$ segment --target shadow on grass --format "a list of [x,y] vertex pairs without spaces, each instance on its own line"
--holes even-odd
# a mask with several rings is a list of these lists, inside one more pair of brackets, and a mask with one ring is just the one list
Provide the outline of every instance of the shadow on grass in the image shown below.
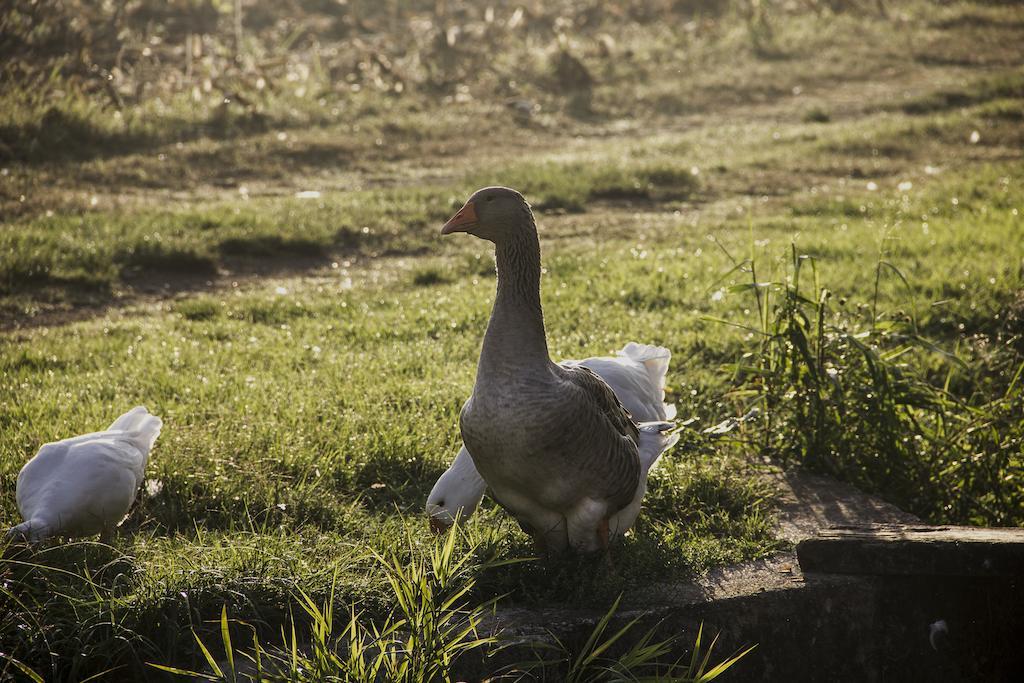
[[182,472],[164,473],[146,483],[152,490],[142,495],[122,527],[124,534],[138,533],[143,528],[159,535],[183,534],[191,537],[199,526],[205,531],[258,532],[283,526],[294,529],[304,526],[311,526],[321,530],[335,530],[345,527],[345,507],[339,504],[336,495],[325,496],[310,485],[300,485],[291,490],[247,491],[240,487],[228,487],[214,479],[190,478]]
[[[93,274],[57,275],[50,271],[50,264],[28,264],[5,272],[0,280],[0,296],[13,297],[4,303],[5,307],[17,310],[16,299],[27,297],[32,301],[58,304],[57,308],[29,317],[16,314],[0,317],[0,330],[39,327],[87,319],[105,314],[109,309],[129,306],[146,296],[172,297],[184,294],[207,292],[224,285],[223,278],[229,277],[236,282],[241,278],[286,277],[304,274],[328,266],[332,255],[348,254],[375,249],[386,242],[387,236],[364,235],[358,229],[345,227],[338,230],[331,239],[324,242],[302,238],[285,238],[275,235],[260,235],[225,239],[215,245],[209,255],[193,249],[145,243],[117,252],[113,258],[113,275]],[[386,250],[387,254],[414,253],[400,246]],[[130,290],[114,293],[117,285],[126,285]]]
[[276,150],[276,154],[286,160],[291,166],[303,168],[333,168],[341,166],[348,166],[352,160],[354,153],[352,144],[319,141],[315,143],[298,143],[290,148],[281,148]]
[[[18,544],[9,546],[0,561],[0,573],[8,587],[0,601],[0,639],[7,651],[50,680],[84,680],[96,677],[107,678],[115,670],[117,680],[161,680],[146,663],[163,659],[168,652],[189,663],[202,660],[191,629],[207,637],[216,629],[216,618],[225,604],[233,616],[241,616],[269,639],[280,633],[278,625],[288,623],[291,588],[287,582],[222,576],[218,581],[205,580],[194,565],[177,586],[133,596],[133,600],[117,600],[134,589],[134,578],[144,571],[138,559],[115,548],[88,540],[33,548]],[[297,623],[302,626],[301,612]]]
[[283,257],[322,258],[326,256],[326,249],[325,245],[313,240],[301,238],[285,238],[275,235],[260,235],[251,237],[231,238],[222,241],[218,246],[219,253],[226,259],[260,259],[271,260]]
[[1024,98],[1024,75],[1010,74],[977,82],[967,87],[951,90],[944,90],[933,92],[906,102],[901,105],[902,112],[913,115],[920,115],[966,107],[1006,98]]
[[[933,27],[942,30],[956,30],[966,28],[994,28],[1009,31],[1018,31],[1024,28],[1024,21],[1018,21],[1008,20],[1004,17],[996,17],[973,11],[965,11],[954,16],[937,20],[930,22]],[[996,5],[1003,4],[1008,6],[1015,3],[1011,0],[1005,0],[1002,4],[996,0],[987,0],[991,4]]]
[[[416,519],[423,515],[423,530],[427,528],[423,506],[430,489],[444,467],[432,460],[410,457],[405,451],[376,457],[351,469],[343,468],[321,475],[313,468],[279,464],[250,471],[245,481],[231,481],[214,476],[200,476],[189,470],[165,468],[152,473],[122,528],[123,533],[132,534],[147,528],[149,533],[191,535],[198,526],[207,531],[260,532],[267,529],[308,527],[340,533],[360,533],[368,515],[379,520],[399,513]],[[198,472],[208,472],[212,467],[200,462]]]
[[[221,106],[214,109],[204,118],[193,120],[179,116],[166,116],[144,123],[134,123],[149,117],[129,111],[125,116],[126,122],[118,127],[108,127],[99,122],[115,115],[115,110],[85,99],[69,98],[65,104],[23,110],[20,122],[0,125],[0,163],[15,162],[34,165],[114,158],[164,146],[172,143],[189,142],[205,138],[215,141],[236,140],[265,133],[270,130],[286,130],[304,127],[329,125],[327,121],[310,122],[271,116],[258,111]],[[312,165],[325,165],[338,162],[338,157],[325,154],[297,160]],[[212,156],[223,156],[223,152],[216,151],[208,154],[201,153],[196,160],[200,162]]]
[[101,156],[114,156],[137,150],[151,144],[153,139],[141,132],[113,132],[104,130],[76,111],[67,111],[52,105],[37,120],[21,125],[11,124],[0,126],[0,162],[16,161],[30,164],[39,163],[84,160]]
[[361,465],[355,473],[350,484],[359,494],[369,510],[384,513],[394,512],[397,508],[416,515],[422,510],[428,494],[434,483],[444,470],[443,466],[435,461],[415,456],[411,458],[403,451],[397,451],[393,454],[379,455]]
[[158,243],[147,244],[143,243],[118,254],[114,260],[121,264],[122,276],[142,275],[150,277],[160,273],[199,275],[209,275],[216,272],[216,265],[213,259],[191,250],[165,246]]
[[23,268],[10,268],[4,274],[4,280],[0,282],[0,296],[46,290],[66,291],[70,294],[85,295],[89,298],[107,296],[111,295],[110,283],[98,276],[84,273],[65,275],[54,275],[45,267],[29,267]]
[[415,272],[412,279],[413,286],[422,287],[427,287],[435,285],[448,283],[452,280],[447,276],[438,268],[424,268]]

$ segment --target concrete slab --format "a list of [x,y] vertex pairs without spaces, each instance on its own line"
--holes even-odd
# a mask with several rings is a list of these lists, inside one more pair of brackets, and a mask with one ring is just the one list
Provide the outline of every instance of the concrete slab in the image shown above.
[[[960,576],[885,576],[845,573],[803,573],[795,549],[760,561],[716,569],[691,582],[652,584],[625,595],[611,630],[639,617],[637,636],[655,626],[659,637],[679,636],[680,650],[672,655],[683,657],[702,623],[706,634],[720,633],[714,662],[756,643],[758,647],[731,670],[725,680],[868,681],[895,680],[973,680],[981,675],[997,681],[1020,669],[1015,641],[1024,628],[1024,593],[1020,576],[978,577],[966,581]],[[918,518],[849,485],[806,472],[771,472],[780,492],[779,537],[812,548],[817,538],[842,538],[844,533],[833,528],[925,529]],[[511,645],[497,657],[485,662],[465,663],[467,681],[531,657],[538,647],[558,641],[570,646],[582,644],[604,612],[596,610],[550,608],[530,609],[500,608],[486,627]],[[968,534],[981,540],[986,532],[969,530]],[[880,532],[880,542],[891,540]],[[943,528],[955,536],[957,529]]]

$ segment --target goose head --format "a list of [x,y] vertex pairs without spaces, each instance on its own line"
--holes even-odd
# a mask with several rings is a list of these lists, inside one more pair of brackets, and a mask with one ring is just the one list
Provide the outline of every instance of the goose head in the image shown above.
[[426,509],[431,529],[437,534],[446,531],[458,520],[464,521],[475,512],[481,500],[486,486],[472,465],[472,461],[468,458],[457,458],[453,465],[440,476],[427,498]]
[[498,186],[480,188],[469,198],[461,209],[444,224],[440,234],[445,235],[457,232],[464,232],[497,244],[507,241],[525,230],[534,229],[531,210],[523,195],[514,189]]
[[4,542],[23,542],[33,544],[39,543],[49,536],[49,528],[44,524],[34,523],[30,520],[12,527],[4,534]]

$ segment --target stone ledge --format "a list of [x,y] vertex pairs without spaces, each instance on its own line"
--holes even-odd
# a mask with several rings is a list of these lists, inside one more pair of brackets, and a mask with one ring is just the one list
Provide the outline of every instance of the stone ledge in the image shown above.
[[1024,577],[1024,528],[986,528],[887,524],[879,525],[834,527],[820,531],[817,536],[800,542],[797,547],[798,562],[804,572],[889,576]]
[[[926,527],[916,517],[844,483],[797,470],[771,474],[781,490],[779,536],[812,553],[823,543],[847,544],[855,530],[868,530],[882,547],[871,552],[887,557],[891,545],[930,535],[935,547],[963,548],[983,558],[993,542],[1012,545],[1010,559],[995,560],[968,575],[938,571],[944,557],[936,556],[930,573],[902,572],[851,572],[807,570],[794,550],[765,559],[713,570],[691,582],[649,584],[626,594],[609,630],[611,634],[637,616],[636,636],[655,626],[658,638],[678,637],[679,648],[672,657],[686,657],[701,623],[708,639],[720,633],[713,662],[756,643],[757,647],[722,678],[731,681],[843,681],[934,680],[938,681],[1011,680],[1024,668],[1024,651],[1016,641],[1024,629],[1024,573],[1011,574],[1024,530]],[[500,632],[509,647],[488,661],[460,662],[465,680],[478,680],[511,663],[530,660],[538,644],[552,644],[555,638],[568,645],[581,645],[603,614],[602,610],[552,607],[539,608],[503,607],[488,621],[485,631]]]

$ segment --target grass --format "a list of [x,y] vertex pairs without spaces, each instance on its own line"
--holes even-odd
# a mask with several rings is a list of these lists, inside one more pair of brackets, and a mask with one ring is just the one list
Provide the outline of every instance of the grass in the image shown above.
[[[519,561],[477,563],[480,548],[460,537],[458,526],[450,529],[443,541],[410,557],[373,555],[383,569],[397,605],[382,621],[367,622],[352,604],[348,621],[340,635],[335,631],[334,589],[320,605],[301,589],[293,599],[301,609],[302,621],[290,618],[290,635],[282,628],[280,645],[268,645],[260,641],[259,629],[249,623],[229,621],[226,606],[221,609],[219,635],[223,658],[195,632],[191,631],[207,665],[206,671],[194,671],[151,662],[152,668],[172,674],[215,681],[320,681],[337,679],[351,681],[452,681],[460,659],[493,657],[514,644],[500,635],[482,635],[483,621],[500,598],[473,605],[470,599],[479,570]],[[578,649],[553,638],[555,646],[540,639],[533,643],[535,658],[507,665],[497,670],[504,678],[556,678],[568,681],[615,681],[624,677],[653,676],[660,680],[704,682],[715,679],[751,651],[752,647],[709,667],[717,636],[706,648],[702,648],[703,628],[699,629],[688,662],[664,663],[679,638],[674,636],[655,642],[656,626],[630,645],[624,640],[641,619],[635,618],[610,635],[605,635],[621,601],[617,597]],[[252,647],[234,646],[231,632],[242,629],[251,637]],[[309,631],[300,640],[302,626]]]
[[282,629],[283,642],[275,648],[261,644],[257,629],[251,625],[252,649],[233,647],[226,606],[221,610],[220,638],[225,660],[222,665],[196,632],[192,632],[208,666],[208,674],[151,663],[154,668],[170,673],[213,680],[248,680],[319,681],[337,679],[356,681],[453,681],[453,668],[460,658],[496,645],[496,637],[479,635],[482,621],[496,600],[469,606],[476,567],[473,549],[457,543],[458,529],[452,528],[443,543],[410,558],[374,556],[384,571],[397,605],[381,623],[366,622],[353,603],[343,635],[335,634],[334,589],[321,605],[300,589],[294,600],[305,614],[299,628],[308,623],[309,633],[299,642],[296,620],[292,617],[290,640]]
[[3,293],[16,293],[20,288],[85,281],[97,287],[111,288],[125,278],[165,271],[208,274],[223,266],[237,267],[271,258],[323,259],[330,249],[354,255],[377,255],[383,252],[401,252],[423,247],[426,235],[419,237],[410,228],[441,220],[450,210],[444,198],[425,191],[417,193],[364,192],[315,201],[294,199],[285,202],[252,200],[252,204],[222,203],[195,209],[157,211],[131,211],[119,214],[98,213],[45,217],[14,226],[2,234],[4,258],[0,266]]
[[[209,666],[193,630],[223,667],[224,621],[237,652],[292,643],[291,623],[304,643],[333,625],[335,638],[405,620],[391,578],[429,567],[434,547],[421,514],[427,491],[458,448],[457,414],[469,391],[493,290],[493,264],[485,244],[466,238],[438,238],[438,227],[479,184],[502,183],[522,188],[539,213],[545,267],[543,296],[552,356],[559,359],[605,354],[632,340],[662,344],[674,351],[668,395],[692,426],[652,476],[644,514],[617,553],[613,576],[593,561],[511,562],[532,555],[526,535],[489,501],[466,528],[465,604],[567,605],[599,609],[638,601],[653,582],[685,581],[710,568],[775,553],[774,490],[758,476],[762,458],[817,467],[882,493],[933,522],[1020,524],[1019,392],[1022,172],[1017,30],[1009,6],[907,2],[901,18],[764,9],[757,17],[710,12],[694,24],[605,18],[568,43],[596,78],[588,115],[577,119],[550,80],[556,39],[526,26],[528,56],[507,45],[468,90],[411,83],[405,95],[364,90],[313,98],[283,91],[246,111],[233,104],[229,127],[204,124],[219,110],[204,98],[194,113],[179,93],[127,104],[120,120],[95,95],[54,100],[50,123],[75,140],[47,137],[44,104],[3,92],[3,142],[14,149],[0,176],[0,520],[15,520],[14,488],[19,467],[43,442],[94,429],[139,402],[165,419],[141,495],[113,548],[78,542],[34,552],[8,547],[0,561],[0,651],[53,680],[80,680],[119,666],[108,678],[153,677],[150,662],[185,668]],[[759,402],[772,421],[749,422],[730,440],[710,441],[698,432]],[[536,103],[525,120],[504,104],[506,96]],[[847,373],[836,390],[820,381],[830,369]],[[901,442],[899,434],[920,435],[926,447]],[[792,244],[803,258],[797,287]]]
[[[131,513],[120,551],[55,548],[40,561],[51,567],[116,567],[89,584],[59,572],[29,582],[17,565],[8,565],[27,610],[11,612],[8,634],[18,633],[19,619],[52,618],[53,638],[89,653],[118,635],[111,622],[134,634],[133,652],[150,643],[188,651],[186,632],[166,627],[190,613],[193,623],[212,618],[231,595],[232,613],[245,620],[280,621],[283,601],[299,586],[318,601],[334,587],[341,602],[359,598],[365,609],[387,610],[386,583],[363,548],[389,553],[457,444],[456,416],[471,383],[474,359],[489,307],[490,278],[476,257],[456,243],[448,256],[395,259],[387,268],[340,266],[312,278],[294,277],[183,299],[169,307],[129,309],[75,325],[37,328],[7,336],[0,351],[5,369],[3,506],[5,518],[13,518],[13,480],[20,462],[39,443],[106,423],[117,406],[144,402],[167,423],[151,463],[147,491]],[[753,222],[724,224],[712,240],[688,232],[644,233],[643,241],[610,238],[583,252],[566,250],[557,220],[547,246],[545,299],[551,346],[556,358],[605,353],[627,338],[658,341],[677,353],[669,384],[681,415],[708,425],[735,411],[725,366],[747,349],[746,332],[716,326],[707,316],[746,321],[756,308],[728,288],[744,281],[726,254],[750,248],[784,273],[776,246],[801,231],[801,249],[817,255],[821,282],[838,282],[834,297],[870,302],[879,241],[887,236],[888,260],[898,263],[912,290],[890,275],[877,293],[879,311],[909,310],[916,302],[945,301],[941,306],[918,306],[916,325],[948,340],[968,336],[958,325],[993,317],[1020,284],[1020,254],[1004,250],[1017,228],[1017,188],[1003,184],[1006,168],[982,166],[970,178],[921,186],[908,204],[897,194],[860,191],[871,212],[849,215],[842,205],[819,208],[813,218],[763,216]],[[508,594],[513,601],[589,603],[651,580],[684,579],[708,567],[761,556],[774,549],[770,490],[748,475],[735,447],[715,447],[694,436],[662,465],[652,479],[646,509],[611,581],[586,560],[549,568],[533,563],[495,568],[476,582],[480,597]],[[487,555],[506,560],[530,555],[528,541],[497,509],[486,508],[470,528]],[[54,664],[53,678],[74,677],[97,671],[88,658]],[[414,277],[422,267],[451,279],[425,286]],[[928,214],[928,232],[917,222],[893,230],[895,219]],[[27,659],[37,646],[18,638],[12,654]],[[963,203],[948,202],[949,182],[963,190]],[[81,618],[87,604],[95,616]],[[64,620],[75,609],[78,622]]]
[[[758,281],[756,260],[743,263],[752,280],[733,289],[750,293],[760,314],[756,348],[734,367],[738,383],[732,395],[763,407],[764,423],[750,436],[779,462],[799,463],[851,482],[933,522],[1009,526],[1024,524],[1024,490],[1013,481],[1024,462],[1018,447],[1024,426],[1019,414],[1024,395],[1020,381],[1024,365],[1016,326],[977,330],[953,351],[945,351],[920,335],[915,310],[879,313],[876,296],[886,274],[909,286],[903,273],[880,252],[875,271],[876,297],[853,308],[843,299],[835,306],[833,293],[819,283],[814,258],[798,252],[794,244],[790,266],[782,282]],[[1012,307],[995,318],[1014,312]]]
[[[441,223],[456,207],[457,199],[485,181],[474,179],[446,189],[423,188],[417,191],[369,190],[360,192],[331,194],[313,199],[232,201],[179,210],[45,216],[16,223],[0,235],[0,295],[49,286],[72,288],[84,285],[109,291],[126,279],[157,273],[213,274],[220,268],[244,269],[291,258],[323,263],[330,253],[352,257],[412,253],[428,249],[437,236],[425,226]],[[525,188],[540,210],[557,209],[581,210],[587,201],[597,198],[686,198],[698,183],[688,168],[664,164],[613,165],[609,160],[587,165],[536,165],[500,172],[500,182]]]
[[[500,183],[518,189],[532,198],[531,202],[535,209],[541,211],[558,210],[580,212],[595,200],[681,200],[689,198],[696,193],[699,183],[690,166],[681,165],[678,161],[673,162],[663,161],[655,163],[634,162],[625,164],[608,160],[597,160],[587,163],[545,163],[501,168]],[[495,177],[495,172],[482,176],[470,185],[482,186],[498,183],[487,179]]]
[[1024,74],[1018,72],[1007,74],[973,83],[969,86],[956,89],[938,91],[906,102],[901,105],[903,111],[909,114],[923,114],[950,109],[959,108],[1005,99],[1019,99],[1024,97]]
[[[399,270],[373,284],[375,274],[340,268],[316,285],[288,279],[273,287],[187,298],[160,312],[132,314],[10,336],[2,351],[10,389],[21,397],[15,402],[4,396],[3,518],[13,518],[13,481],[25,447],[105,419],[110,406],[140,400],[164,418],[167,428],[152,458],[147,489],[126,524],[128,567],[109,578],[102,591],[116,591],[115,619],[142,639],[189,652],[187,633],[167,626],[189,613],[198,622],[219,611],[225,595],[236,595],[231,614],[247,620],[279,621],[282,601],[298,585],[320,600],[336,575],[338,600],[359,600],[364,609],[387,606],[384,576],[374,571],[364,547],[386,553],[408,522],[418,526],[426,493],[457,446],[457,412],[471,382],[480,329],[487,319],[489,283],[469,284],[479,274],[463,270],[456,281],[419,287]],[[761,556],[779,546],[772,533],[770,490],[705,450],[703,456],[681,450],[679,462],[666,462],[653,484],[649,503],[659,514],[639,526],[620,564],[622,574],[609,581],[591,561],[552,567],[517,565],[494,570],[478,582],[483,597],[511,593],[518,602],[542,602],[552,598],[580,602],[617,593],[644,579],[690,576],[710,566]],[[17,596],[33,608],[12,613],[8,638],[34,613],[46,614],[66,642],[83,642],[82,653],[113,636],[82,618],[83,634],[66,616],[92,604],[96,620],[111,616],[108,599],[92,602],[93,587],[59,573],[34,583],[18,571],[14,585],[34,588]],[[619,321],[589,340],[569,330],[570,310],[552,304],[553,343],[559,356],[603,353],[628,333],[628,308],[620,308]],[[474,524],[489,551],[502,560],[531,554],[527,538],[497,510],[489,507]],[[571,276],[572,296],[584,311],[606,295],[588,293],[586,264],[569,258],[552,260],[549,267]],[[56,567],[106,565],[113,557],[78,557],[70,550],[44,556],[43,564]],[[87,662],[60,661],[51,674],[55,679],[94,673]],[[14,657],[36,649],[36,642],[15,638]],[[629,278],[635,266],[626,262],[608,283]],[[653,325],[658,311],[643,314]]]

